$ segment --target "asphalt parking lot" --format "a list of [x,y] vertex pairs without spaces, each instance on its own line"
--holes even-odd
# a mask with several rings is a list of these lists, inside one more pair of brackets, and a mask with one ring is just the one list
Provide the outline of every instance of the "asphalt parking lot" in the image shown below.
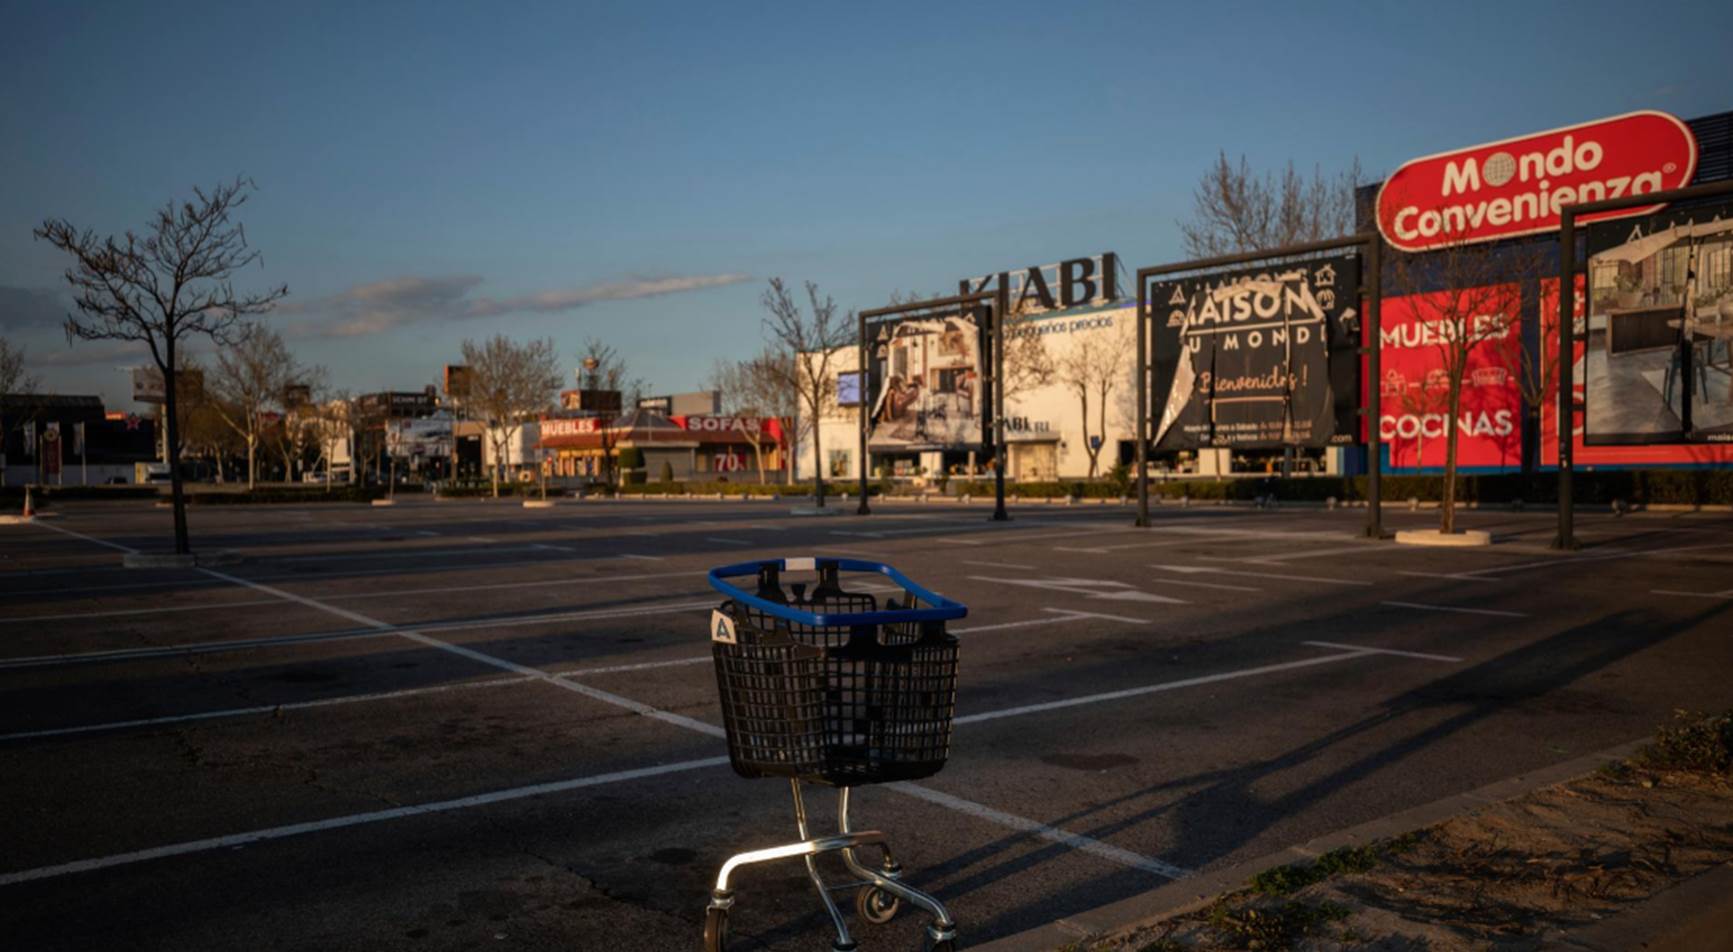
[[[63,503],[55,519],[0,530],[0,933],[16,949],[696,949],[711,878],[730,853],[794,839],[785,785],[737,778],[727,766],[706,635],[709,566],[760,557],[844,554],[890,562],[924,585],[968,604],[952,761],[929,781],[860,791],[857,823],[887,831],[911,882],[949,904],[967,946],[1645,734],[1674,709],[1733,706],[1733,516],[1697,514],[1579,515],[1582,552],[1552,552],[1550,513],[1477,512],[1463,521],[1500,539],[1491,550],[1418,549],[1360,540],[1363,512],[1162,507],[1142,531],[1119,506],[1027,506],[995,525],[980,506],[881,505],[872,517],[805,518],[767,502],[569,502],[541,511],[506,503],[405,500],[398,506],[194,508],[195,546],[236,550],[245,562],[211,570],[125,570],[121,552],[165,546],[169,514],[133,503]],[[829,949],[829,926],[798,863],[741,873],[732,947],[755,950]],[[889,926],[856,928],[863,949],[919,949],[922,916],[907,911]],[[1390,528],[1431,525],[1433,514],[1389,511]],[[816,790],[816,823],[829,822],[833,802]]]

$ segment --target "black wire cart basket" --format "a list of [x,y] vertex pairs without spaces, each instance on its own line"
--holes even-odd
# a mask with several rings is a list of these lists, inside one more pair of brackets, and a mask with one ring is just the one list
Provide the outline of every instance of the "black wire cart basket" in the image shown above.
[[[892,920],[904,899],[934,915],[925,935],[929,952],[955,952],[956,924],[938,900],[903,883],[882,831],[850,829],[849,796],[852,786],[919,779],[939,772],[948,756],[955,704],[958,643],[945,624],[966,616],[967,607],[921,588],[887,564],[843,558],[793,558],[740,563],[711,570],[709,583],[727,598],[711,617],[711,639],[731,766],[744,778],[785,777],[791,785],[799,842],[734,855],[720,869],[706,914],[705,952],[722,952],[727,944],[728,916],[734,901],[729,879],[741,866],[800,856],[836,929],[835,952],[857,949],[830,888],[819,875],[815,856],[836,851],[858,881],[835,889],[856,889],[855,909],[863,920],[878,925]],[[838,787],[837,834],[809,836],[801,783]],[[872,573],[902,589],[880,601],[873,593],[843,590],[842,572]],[[883,852],[877,869],[862,862],[855,851],[867,845]],[[816,572],[815,582],[784,582],[785,572]],[[755,590],[749,593],[728,580],[755,575]]]

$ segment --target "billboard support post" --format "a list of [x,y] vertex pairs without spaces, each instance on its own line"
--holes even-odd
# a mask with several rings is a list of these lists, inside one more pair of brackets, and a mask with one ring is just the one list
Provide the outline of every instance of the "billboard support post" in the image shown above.
[[[1564,206],[1560,213],[1558,358],[1557,425],[1559,444],[1558,486],[1558,527],[1553,546],[1560,549],[1575,549],[1579,543],[1574,537],[1573,463],[1576,404],[1574,396],[1575,329],[1576,225],[1580,217],[1635,207],[1658,206],[1686,200],[1733,195],[1733,181],[1718,182]],[[1691,387],[1688,375],[1683,386],[1688,393]]]
[[858,443],[859,465],[859,489],[860,499],[857,508],[857,515],[871,515],[869,500],[868,423],[870,409],[867,399],[869,372],[868,364],[867,319],[863,312],[859,318],[859,334],[857,368]]
[[1136,408],[1135,463],[1136,467],[1137,513],[1134,523],[1136,527],[1149,527],[1148,475],[1147,471],[1149,432],[1148,394],[1149,384],[1148,335],[1147,322],[1150,318],[1147,284],[1140,271],[1138,278],[1136,333],[1137,350],[1135,392]]
[[[1564,550],[1575,549],[1572,459],[1575,417],[1574,383],[1575,319],[1575,229],[1576,207],[1566,206],[1561,213],[1559,266],[1560,272],[1558,295],[1559,318],[1557,422],[1559,444],[1557,501],[1558,525],[1553,547]],[[1684,385],[1689,388],[1689,377]]]
[[1367,493],[1368,521],[1365,532],[1368,537],[1377,540],[1385,538],[1381,516],[1382,439],[1381,434],[1381,402],[1382,396],[1381,341],[1382,256],[1383,238],[1375,232],[1366,241],[1367,275],[1364,279],[1366,294],[1365,334],[1367,362],[1365,386],[1369,406],[1362,408],[1367,428]]
[[1006,521],[1010,519],[1005,503],[1005,470],[1008,462],[1004,423],[1004,336],[1009,298],[1009,290],[1005,281],[1000,281],[989,318],[992,329],[992,369],[994,446],[995,509],[991,517],[992,521]]
[[[1379,301],[1381,294],[1381,240],[1375,231],[1337,238],[1137,269],[1138,323],[1137,385],[1139,430],[1138,437],[1138,514],[1134,524],[1142,528],[1149,524],[1147,476],[1144,465],[1149,424],[1149,400],[1153,396],[1147,383],[1153,368],[1146,343],[1147,321],[1150,317],[1149,283],[1151,278],[1185,272],[1202,271],[1281,258],[1358,248],[1368,256],[1372,276],[1363,279],[1368,294],[1367,321],[1374,351],[1368,367],[1369,375],[1377,372],[1376,353],[1381,311]],[[1375,455],[1369,460],[1368,511],[1367,536],[1383,539],[1379,501],[1381,494],[1381,465]],[[1362,410],[1370,415],[1368,422],[1368,447],[1375,454],[1379,448],[1377,407],[1375,402],[1372,408]]]

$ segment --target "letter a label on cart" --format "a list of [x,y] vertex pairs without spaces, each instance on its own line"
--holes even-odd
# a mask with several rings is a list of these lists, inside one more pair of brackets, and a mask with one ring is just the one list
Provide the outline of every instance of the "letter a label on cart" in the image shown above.
[[711,618],[711,635],[713,642],[729,644],[737,644],[737,638],[733,620],[727,613],[719,610],[713,610]]

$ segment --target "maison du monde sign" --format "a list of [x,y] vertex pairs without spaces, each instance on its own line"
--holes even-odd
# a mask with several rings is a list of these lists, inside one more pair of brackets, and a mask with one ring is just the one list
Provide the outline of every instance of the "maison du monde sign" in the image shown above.
[[958,284],[960,294],[971,294],[1004,288],[1009,292],[1012,314],[1024,314],[1112,302],[1119,298],[1119,262],[1116,253],[1106,252],[1101,254],[961,280]]

